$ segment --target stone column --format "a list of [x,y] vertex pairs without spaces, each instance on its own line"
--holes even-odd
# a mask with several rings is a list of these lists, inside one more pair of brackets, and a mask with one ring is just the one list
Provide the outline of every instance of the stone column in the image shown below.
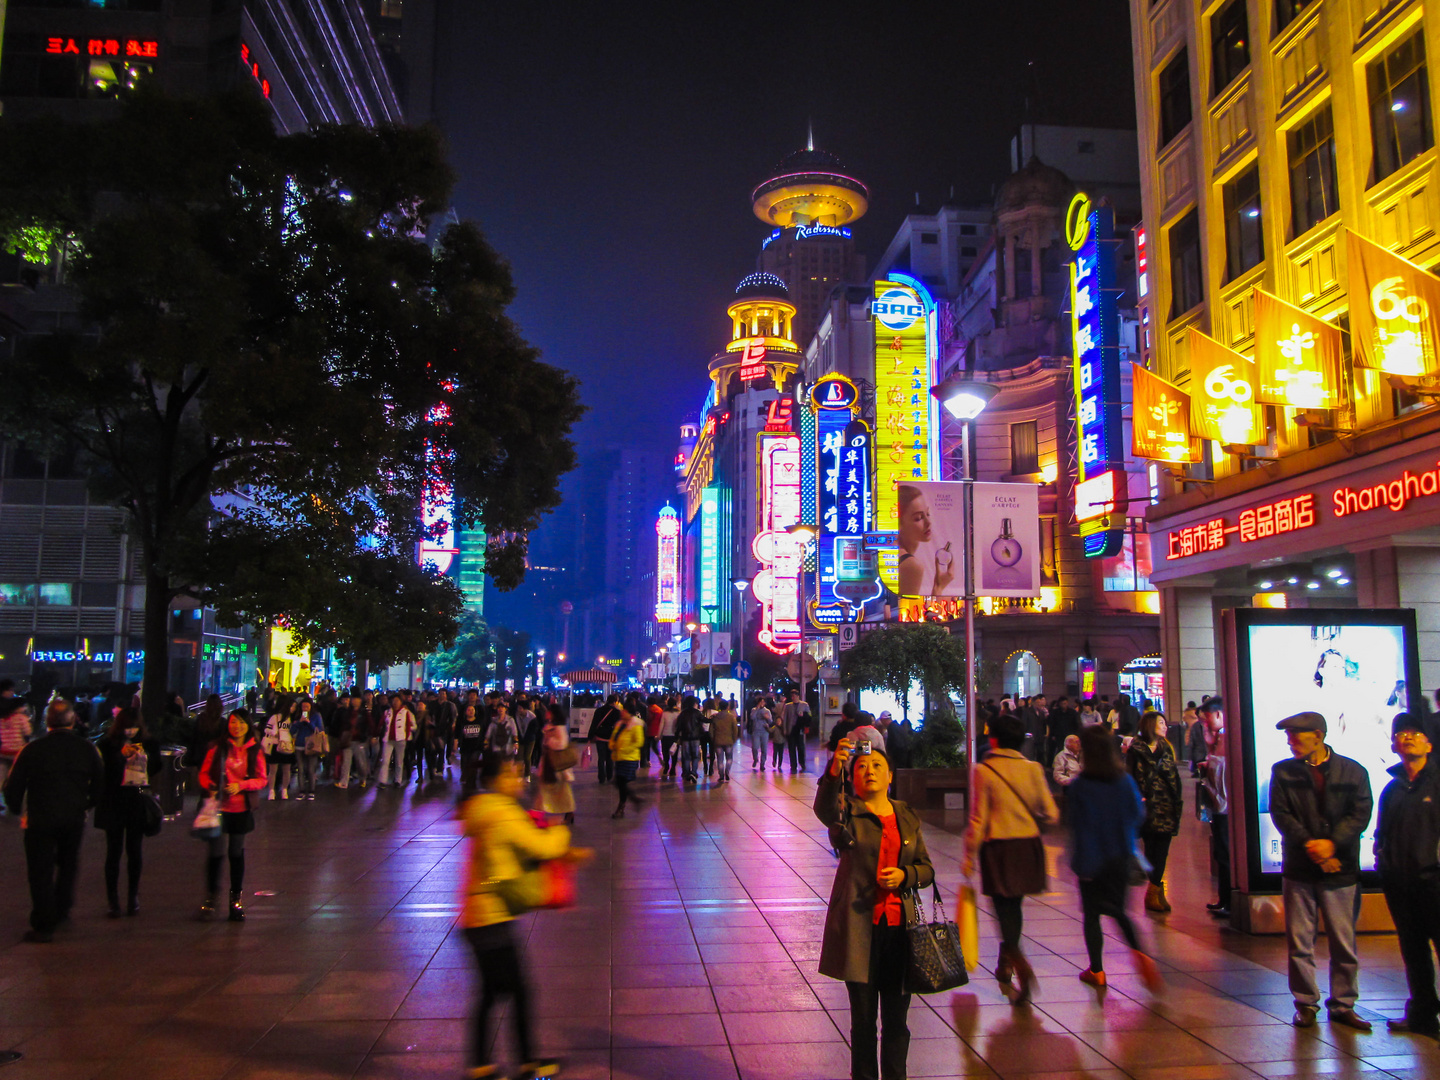
[[1215,628],[1211,582],[1197,583],[1193,579],[1184,586],[1166,586],[1161,588],[1161,647],[1165,680],[1165,704],[1167,717],[1180,718],[1189,699],[1199,703],[1204,695],[1218,693],[1220,680],[1217,668]]

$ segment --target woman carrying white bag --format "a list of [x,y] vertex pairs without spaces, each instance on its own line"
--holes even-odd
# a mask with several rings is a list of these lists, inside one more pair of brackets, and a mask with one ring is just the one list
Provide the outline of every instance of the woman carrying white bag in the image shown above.
[[244,709],[237,709],[228,714],[226,738],[210,747],[199,770],[198,780],[205,797],[192,827],[192,834],[207,841],[206,897],[201,907],[201,917],[207,919],[215,913],[221,868],[227,854],[230,866],[230,921],[243,921],[244,913],[241,901],[245,865],[244,836],[255,829],[251,801],[252,793],[266,788],[267,771],[265,759],[252,735],[248,715]]

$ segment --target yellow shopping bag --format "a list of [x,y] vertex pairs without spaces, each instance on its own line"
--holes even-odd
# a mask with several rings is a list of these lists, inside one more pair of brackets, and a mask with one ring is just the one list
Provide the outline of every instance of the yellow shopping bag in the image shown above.
[[970,884],[964,884],[959,888],[957,920],[961,949],[967,971],[974,971],[977,965],[979,946],[978,913],[975,889]]

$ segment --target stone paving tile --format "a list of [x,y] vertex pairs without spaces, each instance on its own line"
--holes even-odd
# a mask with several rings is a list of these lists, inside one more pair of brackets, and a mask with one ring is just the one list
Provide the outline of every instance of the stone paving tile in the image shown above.
[[[314,803],[264,803],[248,847],[246,924],[202,923],[194,919],[202,854],[176,823],[148,843],[141,917],[104,920],[98,842],[87,836],[75,921],[51,947],[18,944],[25,917],[23,857],[13,819],[0,817],[0,916],[0,1044],[27,1054],[2,1080],[387,1080],[458,1075],[466,1059],[475,979],[469,945],[456,927],[454,906],[465,862],[446,789],[322,792]],[[578,785],[577,841],[598,853],[579,873],[580,905],[519,920],[541,1048],[567,1057],[566,1076],[584,1080],[837,1080],[848,1075],[849,995],[815,969],[835,860],[808,807],[814,779],[740,770],[728,788],[682,788],[641,772],[646,809],[615,823],[607,817],[614,795],[591,781]],[[1236,935],[1202,913],[1210,889],[1206,837],[1188,818],[1171,858],[1170,917],[1137,916],[1140,933],[1167,973],[1167,993],[1154,997],[1141,986],[1119,937],[1107,923],[1106,956],[1112,988],[1102,997],[1074,977],[1087,964],[1074,885],[1058,835],[1046,845],[1052,888],[1025,903],[1025,946],[1039,975],[1033,1007],[1012,1008],[989,973],[999,946],[991,914],[982,912],[980,963],[963,990],[913,1000],[910,1076],[1120,1080],[1253,1080],[1257,1077],[1440,1077],[1440,1044],[1382,1031],[1365,1036],[1324,1024],[1304,1033],[1290,1027],[1283,940]],[[1404,983],[1393,936],[1362,935],[1362,1007],[1393,1016],[1403,1007]],[[963,814],[931,815],[926,837],[950,911],[955,903]],[[499,1058],[512,1057],[508,1006],[500,1006],[490,1039]]]

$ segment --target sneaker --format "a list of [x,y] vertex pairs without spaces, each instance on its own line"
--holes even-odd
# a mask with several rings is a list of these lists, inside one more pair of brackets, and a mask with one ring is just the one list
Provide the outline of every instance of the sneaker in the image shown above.
[[1318,1012],[1318,1008],[1313,1006],[1297,1005],[1292,1021],[1292,1025],[1298,1028],[1310,1028],[1316,1025]]
[[1352,1008],[1327,1009],[1327,1018],[1330,1023],[1345,1026],[1362,1033],[1369,1033],[1373,1030],[1371,1023],[1358,1015]]
[[[349,787],[348,783],[338,783],[334,785],[337,789],[345,790]],[[361,786],[363,787],[363,782]]]
[[281,800],[289,800],[289,788],[282,790],[280,796]]
[[1106,974],[1102,971],[1098,972],[1088,969],[1081,972],[1078,977],[1080,981],[1097,989],[1104,990],[1107,986]]

